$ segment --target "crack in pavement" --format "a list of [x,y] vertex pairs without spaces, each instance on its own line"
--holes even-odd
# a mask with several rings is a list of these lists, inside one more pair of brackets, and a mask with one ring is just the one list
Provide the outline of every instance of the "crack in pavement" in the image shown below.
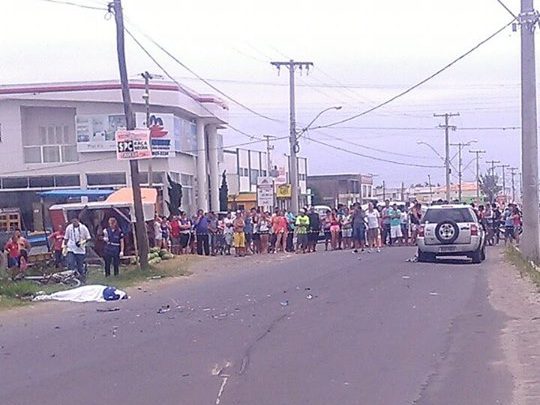
[[285,313],[274,320],[258,338],[247,348],[242,359],[241,367],[238,373],[241,376],[245,374],[249,365],[251,354],[256,345],[268,335],[275,327],[278,323],[284,319],[289,316],[289,313]]

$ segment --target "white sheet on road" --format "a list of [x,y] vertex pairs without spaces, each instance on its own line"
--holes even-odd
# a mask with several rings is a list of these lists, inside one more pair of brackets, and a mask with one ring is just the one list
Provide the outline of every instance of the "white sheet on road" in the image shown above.
[[[68,290],[54,293],[47,295],[40,295],[35,297],[32,301],[40,301],[55,300],[60,301],[83,302],[106,302],[103,292],[108,286],[98,285],[87,285]],[[117,289],[115,292],[122,299],[126,296],[125,292]]]

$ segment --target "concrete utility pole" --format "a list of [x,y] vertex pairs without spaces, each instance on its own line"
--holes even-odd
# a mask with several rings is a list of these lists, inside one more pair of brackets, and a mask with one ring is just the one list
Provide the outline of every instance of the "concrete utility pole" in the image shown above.
[[[150,108],[149,97],[150,99],[149,90],[149,81],[154,77],[148,72],[146,71],[140,75],[145,79],[145,92],[142,98],[145,100],[146,114],[146,125],[149,130],[150,128]],[[153,166],[152,168],[153,155],[152,158],[148,160],[148,181],[149,187],[153,187]],[[151,143],[151,138],[150,141]]]
[[385,180],[382,181],[383,195],[383,200],[386,200],[386,185]]
[[535,48],[535,28],[539,20],[538,14],[534,7],[533,0],[521,0],[521,12],[519,16],[519,20],[521,27],[521,92],[522,146],[522,161],[523,217],[524,231],[520,246],[525,257],[538,261],[540,253],[540,238],[538,180],[538,153],[537,120],[536,83]]
[[457,146],[458,148],[458,199],[461,203],[462,197],[462,180],[463,168],[462,151],[465,146],[470,146],[472,142],[473,143],[477,142],[476,140],[472,140],[464,143],[462,142],[454,144],[450,144],[450,146]]
[[510,167],[511,166],[507,164],[497,166],[497,167],[502,169],[502,189],[503,195],[505,198],[506,200],[506,176],[505,169]]
[[471,150],[468,152],[476,154],[476,178],[477,188],[476,192],[477,196],[477,203],[480,203],[480,165],[479,163],[480,159],[480,155],[486,153],[486,151],[484,150]]
[[289,136],[290,150],[290,156],[291,160],[290,167],[291,197],[291,211],[295,213],[295,214],[299,212],[299,191],[298,168],[298,163],[297,154],[299,151],[298,137],[296,128],[295,107],[295,72],[297,69],[301,71],[305,68],[307,72],[313,66],[313,62],[297,62],[291,59],[292,60],[281,62],[279,61],[271,62],[279,71],[282,66],[286,67],[289,71],[290,113],[290,132]]
[[446,113],[442,114],[433,114],[434,117],[445,117],[445,123],[438,126],[445,129],[445,155],[446,189],[446,200],[450,203],[450,186],[451,188],[450,180],[450,176],[451,172],[450,167],[450,152],[449,131],[450,129],[454,131],[456,130],[456,126],[449,125],[449,119],[452,117],[459,116],[459,113]]
[[[124,27],[121,0],[114,0],[114,3],[109,3],[109,10],[114,12],[116,24],[117,52],[125,116],[126,120],[126,129],[131,130],[135,129],[135,118],[131,102],[125,55]],[[130,160],[130,167],[135,216],[135,232],[137,249],[140,267],[143,269],[148,269],[148,243],[142,201],[138,161],[136,160]]]
[[515,176],[516,176],[519,169],[515,167],[511,167],[510,169],[511,175],[511,188],[512,202],[516,202],[516,197],[515,180]]
[[433,202],[433,194],[432,189],[431,176],[432,175],[428,174],[428,182],[430,197],[430,201],[431,199],[430,203]]
[[270,171],[272,170],[272,166],[271,151],[274,150],[274,146],[271,143],[271,139],[275,138],[274,137],[270,135],[265,135],[263,136],[266,140],[266,144],[267,160],[267,176],[270,176]]

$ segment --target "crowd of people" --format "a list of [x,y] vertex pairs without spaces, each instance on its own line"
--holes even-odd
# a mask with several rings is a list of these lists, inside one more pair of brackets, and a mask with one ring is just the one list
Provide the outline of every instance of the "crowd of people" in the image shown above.
[[[179,215],[168,218],[156,216],[149,237],[153,246],[170,250],[173,254],[226,255],[234,255],[240,257],[252,254],[262,254],[286,252],[311,253],[317,250],[319,241],[324,245],[324,250],[344,250],[379,252],[383,246],[415,246],[423,211],[422,203],[415,201],[408,205],[391,204],[387,199],[381,206],[372,201],[365,208],[357,202],[350,207],[340,205],[336,208],[321,212],[316,211],[314,207],[304,207],[296,216],[292,211],[276,208],[271,212],[255,208],[224,213],[206,212],[199,210],[195,216],[190,217],[183,211]],[[497,244],[501,238],[506,242],[518,242],[521,231],[521,213],[517,205],[511,203],[501,209],[496,203],[477,206],[472,205],[480,221],[484,226],[489,244]]]

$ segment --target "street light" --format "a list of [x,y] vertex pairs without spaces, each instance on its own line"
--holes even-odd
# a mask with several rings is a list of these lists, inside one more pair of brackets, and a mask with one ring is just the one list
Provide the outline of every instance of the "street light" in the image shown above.
[[445,161],[445,159],[433,146],[428,143],[423,141],[417,140],[417,144],[420,145],[424,145],[428,147],[443,161]]
[[332,110],[341,110],[343,106],[332,106],[321,111],[314,117],[308,125],[303,128],[298,132],[298,136],[300,136],[304,133],[307,132],[319,117],[326,112]]
[[340,110],[342,106],[333,106],[320,111],[309,124],[299,131],[295,130],[293,135],[291,132],[290,141],[291,156],[290,169],[291,193],[291,210],[296,214],[299,210],[299,194],[298,171],[298,162],[296,156],[300,149],[298,141],[301,136],[311,128],[311,127],[320,116],[326,112],[332,110]]

